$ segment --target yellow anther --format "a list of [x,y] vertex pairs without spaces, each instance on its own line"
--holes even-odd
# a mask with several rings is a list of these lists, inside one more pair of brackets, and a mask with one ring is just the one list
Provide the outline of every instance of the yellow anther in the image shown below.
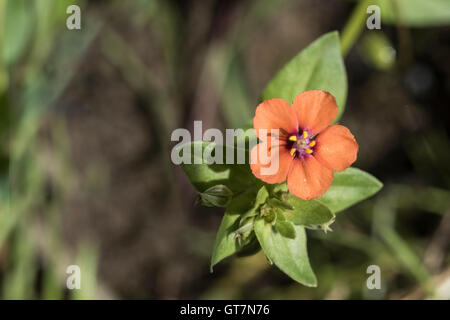
[[316,141],[313,141],[310,143],[309,144],[310,147],[314,147],[316,145]]
[[292,141],[297,141],[297,136],[295,135],[293,135],[289,137],[289,140]]
[[303,137],[304,139],[308,138],[308,132],[307,131],[303,131]]
[[293,156],[296,151],[296,148],[292,148],[290,151],[291,156]]
[[313,151],[311,149],[307,148],[305,150],[306,153],[311,154]]

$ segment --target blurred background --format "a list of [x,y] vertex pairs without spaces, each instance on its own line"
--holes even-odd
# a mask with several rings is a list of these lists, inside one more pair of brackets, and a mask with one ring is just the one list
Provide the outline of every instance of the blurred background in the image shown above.
[[[450,299],[450,15],[448,1],[431,0],[441,5],[430,19],[423,8],[411,6],[405,14],[420,19],[387,21],[379,31],[365,29],[366,12],[357,1],[335,0],[136,0],[130,1],[20,0],[0,1],[0,299],[237,299]],[[311,262],[320,283],[316,289],[298,285],[266,261],[262,253],[246,258],[228,258],[209,273],[209,258],[223,210],[194,206],[196,192],[179,168],[170,162],[170,133],[176,128],[193,128],[193,120],[203,120],[203,128],[237,128],[250,123],[261,92],[276,71],[317,37],[332,30],[339,30],[345,41],[345,61],[349,84],[347,106],[341,122],[352,130],[361,147],[356,166],[373,174],[386,185],[379,194],[339,214],[331,232],[310,231],[308,246]],[[66,289],[66,267],[75,264],[81,267],[81,290]],[[73,3],[81,7],[81,30],[66,29],[67,7]],[[381,290],[368,290],[366,268],[373,264],[381,267]]]

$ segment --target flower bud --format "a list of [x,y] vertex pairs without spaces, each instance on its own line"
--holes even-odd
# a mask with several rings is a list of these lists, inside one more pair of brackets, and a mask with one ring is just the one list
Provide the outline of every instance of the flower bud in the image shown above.
[[202,193],[199,194],[197,201],[202,204],[209,207],[226,207],[230,202],[232,198],[233,194],[229,188],[224,185],[218,185],[211,187],[206,190]]

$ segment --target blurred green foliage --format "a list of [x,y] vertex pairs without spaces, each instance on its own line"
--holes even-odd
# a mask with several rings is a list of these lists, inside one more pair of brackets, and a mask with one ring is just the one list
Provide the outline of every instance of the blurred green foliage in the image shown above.
[[[7,125],[2,126],[1,145],[3,154],[8,157],[7,166],[3,166],[1,174],[3,183],[0,222],[0,251],[5,254],[3,264],[1,297],[8,299],[26,299],[41,298],[60,299],[68,295],[65,291],[65,269],[71,259],[61,241],[60,226],[60,204],[64,197],[69,167],[67,149],[69,145],[64,120],[56,117],[51,127],[51,140],[54,145],[54,156],[51,170],[55,170],[54,191],[50,200],[47,195],[48,189],[49,166],[42,152],[44,145],[38,134],[48,113],[73,77],[74,69],[100,28],[97,23],[86,23],[86,27],[90,32],[85,35],[69,33],[63,27],[67,16],[65,10],[72,1],[61,1],[45,0],[43,1],[0,1],[2,62],[0,70],[6,73],[0,92],[1,100],[2,120],[6,120]],[[78,297],[90,298],[94,296],[91,286],[96,284],[91,279],[95,278],[96,252],[91,245],[91,258],[82,258],[85,266],[86,287],[77,292]],[[35,291],[39,282],[42,289]]]

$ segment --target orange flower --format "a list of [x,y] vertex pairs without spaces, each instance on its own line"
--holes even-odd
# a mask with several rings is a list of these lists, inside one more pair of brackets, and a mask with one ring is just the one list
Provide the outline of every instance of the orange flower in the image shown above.
[[[357,158],[358,145],[354,137],[348,129],[341,125],[330,125],[336,116],[338,111],[335,99],[331,94],[320,90],[311,90],[299,94],[295,99],[291,107],[284,99],[273,99],[267,100],[258,105],[253,122],[256,133],[261,142],[251,150],[251,169],[254,175],[265,182],[272,184],[281,183],[287,180],[287,185],[290,192],[301,199],[307,200],[319,197],[330,187],[333,179],[333,171],[342,171],[349,167]],[[278,170],[268,174],[261,169],[267,169],[274,164]],[[265,152],[268,162],[260,159]],[[272,134],[278,132],[277,136]]]

